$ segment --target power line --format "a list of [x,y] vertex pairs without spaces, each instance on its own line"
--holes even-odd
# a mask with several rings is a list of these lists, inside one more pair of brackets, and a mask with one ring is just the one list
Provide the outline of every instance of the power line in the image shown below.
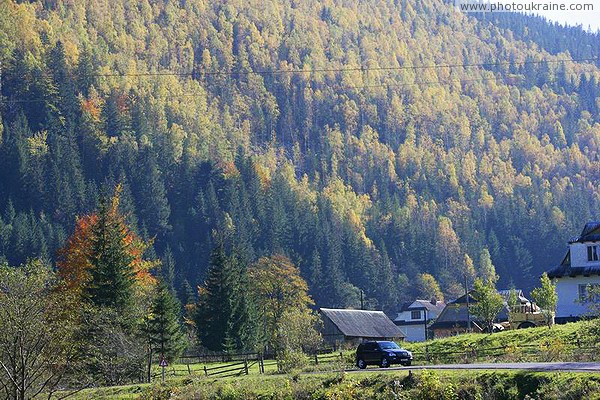
[[[444,80],[446,81],[439,80],[415,82],[380,84],[368,85],[346,86],[340,87],[340,90],[354,89],[375,88],[387,87],[388,88],[427,85],[459,83],[481,82],[498,80],[504,78],[499,76],[484,78],[464,79]],[[169,99],[189,97],[202,97],[206,95],[205,93],[183,93],[181,94],[173,94],[162,97],[164,99]],[[29,99],[27,100],[11,100],[4,102],[10,104],[15,103],[20,104],[45,102],[47,100],[41,99]]]
[[[441,68],[450,68],[461,67],[465,68],[491,66],[536,64],[545,63],[596,61],[599,58],[585,58],[583,59],[532,60],[531,61],[515,62],[482,63],[472,64],[441,64],[418,66],[383,67],[365,68],[354,67],[349,68],[298,70],[258,71],[244,71],[238,72],[216,71],[200,73],[173,73],[169,72],[159,73],[115,74],[83,75],[86,76],[109,77],[131,77],[176,76],[209,75],[235,75],[293,73],[304,73],[344,72],[359,71],[363,72],[412,69],[410,70]],[[382,87],[398,87],[424,85],[458,83],[478,82],[502,79],[502,77],[493,77],[491,78],[461,79],[445,81],[439,80],[419,82],[395,83],[383,84],[348,86],[340,87],[341,90],[350,89],[375,88]],[[45,102],[45,99],[29,99],[25,100],[9,100],[4,103],[32,103]],[[185,93],[177,95],[168,95],[163,98],[193,97],[204,96],[204,94]]]
[[464,68],[481,67],[487,67],[509,65],[521,65],[547,63],[598,61],[598,58],[585,58],[583,59],[568,59],[546,60],[535,60],[519,62],[474,63],[470,64],[436,64],[416,66],[377,67],[326,68],[322,69],[288,70],[282,70],[246,71],[214,71],[198,72],[197,75],[248,75],[255,74],[259,75],[299,73],[319,73],[342,72],[360,72],[410,70],[437,69],[438,68],[455,68],[460,67]]
[[268,75],[291,74],[321,73],[344,72],[365,72],[386,71],[409,70],[419,70],[445,68],[463,68],[488,67],[510,65],[522,65],[548,63],[577,62],[581,62],[598,61],[597,57],[593,58],[569,59],[543,60],[535,60],[516,62],[503,61],[499,62],[475,63],[451,64],[437,64],[414,66],[367,67],[329,68],[303,69],[272,70],[226,71],[207,71],[173,72],[168,71],[160,72],[118,73],[106,73],[84,74],[78,76],[84,77],[101,77],[105,78],[114,77],[153,77],[176,76],[182,77],[205,76],[227,76],[250,75]]

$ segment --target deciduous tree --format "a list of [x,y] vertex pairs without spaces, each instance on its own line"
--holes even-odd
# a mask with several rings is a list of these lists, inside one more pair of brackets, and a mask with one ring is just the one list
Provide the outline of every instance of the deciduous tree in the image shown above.
[[541,286],[533,289],[531,293],[532,297],[536,303],[541,308],[548,327],[551,327],[554,322],[554,316],[558,300],[558,296],[556,292],[556,287],[546,273],[543,273],[540,279]]
[[250,267],[248,271],[251,290],[256,302],[258,310],[262,313],[261,317],[263,330],[266,334],[265,345],[272,349],[277,349],[277,336],[285,313],[294,310],[305,313],[313,302],[308,293],[308,287],[296,266],[285,256],[279,254],[268,257],[263,257]]
[[37,397],[43,394],[47,397],[59,388],[72,368],[76,359],[74,335],[75,327],[70,299],[62,294],[54,290],[56,279],[49,266],[37,260],[33,260],[20,267],[11,267],[5,264],[0,264],[0,390],[4,399],[24,400]]
[[476,318],[484,323],[486,329],[490,334],[493,330],[493,324],[496,318],[504,306],[504,302],[502,296],[497,291],[493,282],[485,282],[481,279],[476,279],[474,285],[474,295],[476,302],[471,305],[471,312]]

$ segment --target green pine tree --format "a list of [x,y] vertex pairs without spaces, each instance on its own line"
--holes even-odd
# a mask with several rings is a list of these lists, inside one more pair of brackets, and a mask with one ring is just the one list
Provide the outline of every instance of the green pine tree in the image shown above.
[[196,317],[196,326],[198,330],[198,337],[202,345],[211,350],[222,350],[223,340],[226,336],[228,326],[227,320],[230,313],[229,304],[227,297],[226,270],[227,259],[222,242],[212,252],[207,278],[201,292],[198,307],[198,311]]
[[255,308],[248,294],[248,285],[245,267],[236,254],[230,256],[226,255],[224,246],[221,242],[213,251],[211,257],[211,263],[205,283],[201,290],[196,319],[197,332],[202,345],[209,349],[218,351],[223,350],[229,351],[253,348],[258,341]]
[[90,270],[91,280],[86,290],[88,298],[93,305],[109,307],[119,310],[125,310],[130,303],[133,291],[134,275],[131,265],[133,258],[127,247],[125,240],[125,232],[121,218],[110,209],[105,198],[101,198],[98,213],[98,220],[93,229],[92,252],[90,259],[92,266]]
[[164,282],[160,282],[157,287],[155,292],[147,325],[149,343],[152,354],[158,354],[164,357],[167,361],[171,362],[180,356],[186,345],[185,338],[180,321],[180,313],[181,307],[179,302]]

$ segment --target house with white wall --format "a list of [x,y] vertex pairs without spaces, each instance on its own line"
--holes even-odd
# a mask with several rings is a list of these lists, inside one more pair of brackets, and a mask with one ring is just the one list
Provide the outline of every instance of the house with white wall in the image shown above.
[[445,307],[445,303],[438,301],[434,299],[430,300],[420,300],[418,299],[411,303],[405,303],[396,317],[393,322],[401,329],[405,336],[405,341],[416,342],[421,342],[432,336],[430,332],[427,332],[427,327],[430,322],[436,319]]
[[555,281],[558,299],[555,322],[562,323],[577,320],[584,316],[588,316],[591,312],[600,307],[600,296],[590,296],[590,287],[600,288],[600,222],[589,222],[585,226],[580,236],[571,239],[568,243],[569,247],[566,255],[560,265],[547,272],[548,276]]

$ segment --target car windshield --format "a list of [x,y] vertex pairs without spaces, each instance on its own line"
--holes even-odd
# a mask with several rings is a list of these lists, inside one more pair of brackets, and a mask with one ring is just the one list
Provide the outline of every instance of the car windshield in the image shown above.
[[395,349],[400,349],[400,347],[394,342],[380,342],[379,344],[380,348],[384,350]]

